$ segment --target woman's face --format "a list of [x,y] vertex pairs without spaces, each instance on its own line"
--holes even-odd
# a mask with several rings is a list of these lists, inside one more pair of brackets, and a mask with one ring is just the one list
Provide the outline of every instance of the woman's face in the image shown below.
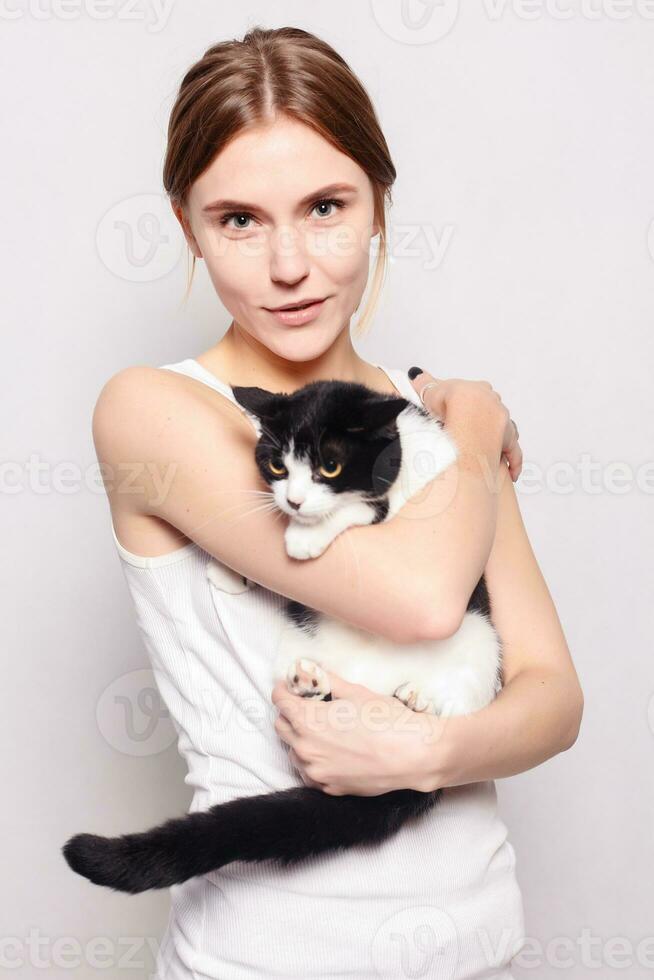
[[[240,133],[221,151],[190,189],[185,217],[176,209],[193,253],[204,259],[218,296],[239,327],[281,358],[304,362],[320,356],[329,349],[358,306],[368,279],[370,239],[380,231],[375,223],[371,181],[357,163],[304,124],[281,115],[273,123]],[[314,319],[303,324],[283,322],[269,310],[279,306],[317,298],[323,300]]]

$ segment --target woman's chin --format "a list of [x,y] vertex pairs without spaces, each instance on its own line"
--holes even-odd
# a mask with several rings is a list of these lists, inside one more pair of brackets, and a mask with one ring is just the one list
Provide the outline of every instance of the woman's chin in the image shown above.
[[335,330],[312,324],[308,324],[303,327],[283,327],[281,331],[276,331],[274,337],[270,335],[264,335],[260,340],[280,357],[292,362],[307,362],[319,359],[329,351],[336,341],[342,331],[343,327]]

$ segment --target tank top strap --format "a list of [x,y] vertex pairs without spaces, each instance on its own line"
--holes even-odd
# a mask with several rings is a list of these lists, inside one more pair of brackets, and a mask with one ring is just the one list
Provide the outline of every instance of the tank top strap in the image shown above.
[[194,358],[188,358],[177,362],[159,365],[160,369],[172,370],[190,377],[206,385],[221,394],[238,407],[254,428],[259,437],[261,430],[259,420],[245,409],[237,400],[234,395],[231,386],[214,375]]
[[381,364],[372,362],[381,370],[386,374],[402,396],[416,404],[422,406],[418,393],[413,386],[406,371],[398,368],[391,368]]

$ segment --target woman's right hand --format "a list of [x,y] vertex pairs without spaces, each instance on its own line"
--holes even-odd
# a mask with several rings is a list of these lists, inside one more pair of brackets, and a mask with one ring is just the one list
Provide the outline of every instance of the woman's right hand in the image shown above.
[[430,388],[425,394],[424,405],[433,416],[446,420],[447,406],[455,396],[469,395],[484,411],[490,410],[499,413],[504,424],[504,432],[501,456],[507,460],[511,477],[514,482],[518,479],[522,468],[522,451],[518,441],[517,429],[499,395],[489,382],[454,378],[446,379],[437,379],[424,370],[411,379],[414,387],[418,395],[429,382],[438,382],[438,387]]

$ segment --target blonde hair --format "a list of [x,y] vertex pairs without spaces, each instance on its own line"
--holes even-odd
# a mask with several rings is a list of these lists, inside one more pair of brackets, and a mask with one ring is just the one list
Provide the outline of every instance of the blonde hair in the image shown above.
[[[370,296],[356,327],[358,334],[364,334],[378,301],[388,266],[386,204],[392,204],[391,188],[397,174],[369,95],[345,61],[329,44],[300,28],[288,27],[265,29],[257,26],[248,31],[241,40],[230,40],[213,45],[184,75],[169,121],[167,145],[163,169],[163,184],[171,203],[185,207],[190,186],[237,133],[269,120],[278,111],[309,126],[357,163],[367,173],[373,188],[374,222],[379,226],[379,249],[371,281]],[[194,254],[187,285],[186,299],[194,276],[195,258]]]

